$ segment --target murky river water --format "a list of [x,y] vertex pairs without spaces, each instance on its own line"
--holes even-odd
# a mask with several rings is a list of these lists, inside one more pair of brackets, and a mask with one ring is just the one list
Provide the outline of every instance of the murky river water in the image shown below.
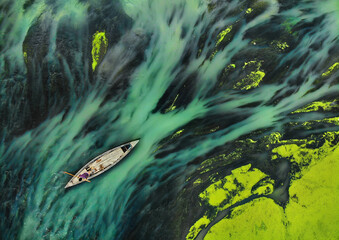
[[[176,239],[171,236],[187,236],[189,227],[201,216],[195,216],[181,227],[173,228],[181,210],[170,206],[187,185],[187,180],[205,160],[217,153],[230,154],[219,148],[240,138],[258,139],[274,132],[281,132],[298,139],[327,131],[338,131],[337,122],[325,122],[313,128],[292,130],[285,126],[318,120],[338,117],[337,98],[339,90],[338,80],[339,32],[338,3],[334,1],[251,1],[147,0],[97,1],[1,0],[0,5],[0,48],[1,146],[0,150],[1,178],[1,239]],[[121,143],[140,138],[140,142],[130,155],[114,168],[91,182],[65,190],[64,186],[70,178],[62,171],[75,172],[92,158]],[[290,113],[310,103],[321,100],[332,101],[333,110],[294,115]],[[215,171],[226,172],[240,166],[232,163]],[[159,206],[169,204],[166,216],[155,210]],[[259,164],[261,157],[254,157],[246,163]],[[199,200],[195,193],[191,193],[192,202]],[[281,172],[290,171],[281,164]],[[173,213],[176,217],[168,218]]]

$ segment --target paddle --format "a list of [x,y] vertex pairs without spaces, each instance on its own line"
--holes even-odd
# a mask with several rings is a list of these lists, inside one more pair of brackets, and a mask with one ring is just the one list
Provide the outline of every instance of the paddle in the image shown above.
[[[64,171],[64,173],[75,177],[79,178],[81,178],[70,173]],[[85,181],[90,182],[88,179],[83,178]]]

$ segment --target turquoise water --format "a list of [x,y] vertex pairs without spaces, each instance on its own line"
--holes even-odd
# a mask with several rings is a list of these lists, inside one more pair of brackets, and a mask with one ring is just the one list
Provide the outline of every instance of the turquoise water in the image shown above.
[[[267,1],[264,10],[252,15],[246,13],[252,1],[220,1],[176,0],[172,1],[132,0],[119,3],[114,1],[17,1],[13,2],[2,0],[1,5],[0,32],[1,120],[1,134],[2,142],[0,150],[2,196],[1,200],[1,233],[3,239],[125,239],[134,226],[140,224],[144,212],[151,211],[155,196],[162,199],[173,195],[157,195],[157,189],[168,181],[175,179],[177,184],[171,187],[178,192],[185,186],[185,180],[197,166],[191,163],[198,158],[206,159],[214,148],[258,130],[268,133],[283,130],[284,123],[292,121],[307,121],[331,116],[321,113],[293,119],[287,114],[310,102],[327,97],[336,97],[339,91],[338,76],[336,72],[325,78],[321,77],[338,59],[338,4],[334,1],[301,1],[297,3],[282,1]],[[69,177],[62,171],[75,172],[92,158],[121,143],[140,138],[140,142],[129,156],[113,169],[89,183],[65,190]],[[92,34],[105,30],[109,41],[106,55],[93,73],[91,66]],[[259,86],[247,90],[234,87],[237,81],[246,77],[246,63],[256,61],[251,66],[266,73]],[[232,25],[229,39],[217,47],[218,33]],[[278,41],[288,43],[286,50],[275,47]],[[231,63],[236,65],[231,73],[224,72]]]

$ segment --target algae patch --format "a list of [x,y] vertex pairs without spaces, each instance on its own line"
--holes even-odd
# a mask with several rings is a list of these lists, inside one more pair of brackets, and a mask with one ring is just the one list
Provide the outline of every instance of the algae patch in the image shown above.
[[172,111],[176,109],[176,106],[174,105],[179,95],[178,93],[175,98],[170,107],[168,107],[165,111],[165,113]]
[[204,239],[209,240],[228,239],[226,238],[234,239],[256,239],[272,239],[272,235],[276,239],[285,239],[285,235],[283,221],[284,218],[283,211],[279,205],[275,204],[273,200],[265,198],[259,198],[248,203],[234,208],[231,213],[230,216],[223,219],[211,227]]
[[[225,43],[230,40],[232,34],[229,34],[233,28],[232,25],[221,31],[217,36],[217,40],[216,42],[214,51],[212,52],[210,56],[210,60],[212,60],[215,56],[218,51],[219,49],[220,51],[220,46],[222,49],[222,45]],[[223,44],[221,44],[222,42]]]
[[242,149],[240,148],[235,150],[229,154],[220,154],[211,158],[209,158],[205,160],[202,162],[200,168],[197,170],[201,170],[201,174],[209,171],[212,170],[211,167],[214,163],[221,161],[226,164],[231,161],[235,161],[241,158],[242,154],[241,155]]
[[210,222],[210,221],[207,216],[205,216],[201,218],[190,228],[189,233],[186,237],[187,240],[194,239],[203,228],[207,227],[207,226]]
[[[232,208],[237,203],[241,203],[253,195],[260,196],[272,194],[275,186],[275,181],[269,176],[250,164],[234,169],[231,174],[211,184],[199,194],[200,204],[206,211],[200,219],[194,223],[185,239],[195,239],[201,230],[212,224],[204,239],[224,239],[230,236],[235,239],[243,239],[250,235],[253,239],[270,239],[273,233],[276,239],[303,239],[304,235],[309,239],[315,235],[317,240],[323,236],[327,239],[335,239],[339,237],[339,232],[336,224],[339,219],[339,209],[333,196],[339,196],[339,180],[338,176],[339,164],[338,160],[339,152],[338,132],[326,132],[320,136],[303,139],[295,139],[281,140],[283,134],[276,132],[264,137],[261,146],[266,146],[272,161],[277,163],[286,160],[290,163],[289,175],[290,183],[288,191],[290,197],[284,208],[273,200],[265,197],[260,197]],[[230,209],[228,215],[217,223],[213,222],[222,210]],[[339,123],[339,118],[323,119],[329,122]],[[207,166],[217,160],[209,159],[203,162]],[[225,159],[228,155],[215,157],[219,160]],[[246,141],[260,144],[260,142],[247,139]],[[195,183],[200,184],[202,180],[198,179]]]
[[[249,164],[233,170],[231,175],[227,176],[226,177],[211,185],[204,191],[199,195],[200,199],[211,206],[216,207],[218,211],[222,211],[235,203],[240,201],[252,195],[251,191],[253,186],[257,183],[264,178],[268,176],[256,168],[251,169],[251,164]],[[262,191],[257,193],[264,193]]]
[[208,216],[206,215],[199,219],[190,229],[185,239],[195,239],[199,232],[212,221],[216,217],[217,213],[228,208],[236,203],[245,199],[254,194],[263,195],[271,193],[273,189],[274,180],[268,179],[266,174],[255,168],[251,169],[251,164],[248,164],[241,167],[234,169],[231,174],[207,187],[203,192],[199,194],[199,198],[204,205],[212,207],[215,209],[213,214]]
[[23,54],[24,60],[26,64],[28,61],[27,54],[28,53],[24,51]]
[[[302,177],[304,169],[308,169],[318,161],[324,158],[332,152],[330,151],[335,150],[332,142],[336,141],[335,140],[334,136],[339,134],[336,132],[328,132],[324,133],[321,139],[324,143],[321,147],[317,148],[310,147],[316,140],[307,140],[309,141],[302,140],[296,141],[291,144],[284,144],[280,146],[273,149],[272,152],[273,154],[277,154],[279,157],[288,158],[292,164],[291,165],[291,169],[292,173],[291,179],[294,180]],[[335,145],[339,145],[338,143]]]
[[251,71],[246,77],[240,80],[234,85],[233,89],[247,90],[258,87],[260,83],[263,79],[265,76],[265,72],[261,70],[261,61],[252,61],[248,62],[245,62],[243,68],[244,69],[251,66],[253,67],[254,66],[255,67],[255,71]]
[[[292,169],[291,173],[299,172],[298,176],[294,178],[289,188],[289,200],[285,208],[281,207],[272,200],[264,197],[253,200],[243,205],[235,207],[230,214],[214,225],[209,230],[204,239],[224,239],[230,237],[233,239],[247,239],[249,235],[253,239],[271,239],[273,235],[277,240],[292,239],[339,239],[338,225],[339,217],[339,208],[337,204],[339,193],[339,176],[337,173],[339,169],[339,145],[338,140],[339,132],[326,132],[321,137],[320,142],[325,141],[322,146],[314,149],[308,148],[306,144],[288,144],[277,147],[272,151],[284,158],[288,158],[293,164],[297,164],[298,168]],[[307,140],[299,140],[299,142],[303,142]]]
[[327,77],[333,73],[333,71],[337,71],[339,68],[339,62],[334,63],[332,66],[329,67],[327,71],[322,74],[322,77]]
[[271,45],[281,50],[284,50],[290,47],[289,46],[287,43],[288,42],[284,42],[275,40],[271,42]]
[[304,128],[309,129],[311,129],[318,125],[316,124],[323,123],[328,124],[339,125],[339,117],[335,117],[331,118],[327,118],[320,120],[313,120],[306,122],[305,122],[301,124]]
[[218,38],[215,46],[218,46],[224,39],[227,34],[231,32],[232,28],[232,25],[230,26],[224,30],[219,33],[217,37]]
[[248,8],[246,11],[246,14],[250,14],[253,10],[252,8]]
[[309,104],[304,107],[292,112],[292,114],[299,113],[303,113],[319,111],[330,111],[339,109],[339,103],[335,100],[333,101],[316,101]]
[[184,130],[185,129],[180,129],[182,130],[179,130],[172,135],[171,139],[175,138],[180,136]]
[[106,54],[108,46],[108,40],[107,40],[105,32],[101,32],[97,31],[93,36],[92,47],[92,52],[91,50],[92,56],[92,68],[94,72],[96,68],[96,67],[100,62],[103,58],[104,55]]

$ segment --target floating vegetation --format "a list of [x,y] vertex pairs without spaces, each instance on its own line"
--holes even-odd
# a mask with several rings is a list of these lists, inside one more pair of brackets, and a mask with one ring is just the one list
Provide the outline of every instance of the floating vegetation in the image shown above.
[[102,61],[103,57],[106,53],[108,46],[108,40],[107,40],[105,32],[101,32],[97,31],[93,36],[92,47],[92,68],[94,72],[98,64]]
[[243,68],[244,69],[250,66],[255,66],[256,70],[255,71],[251,71],[246,77],[240,80],[235,84],[233,88],[235,89],[246,90],[250,90],[250,89],[258,87],[260,83],[263,79],[265,76],[265,72],[261,70],[261,61],[252,61],[248,62],[245,62]]
[[[329,203],[329,209],[334,209],[335,201],[331,196],[334,190],[338,195],[338,181],[334,181],[323,176],[334,171],[339,167],[336,157],[339,153],[339,144],[337,140],[339,132],[325,132],[318,140],[312,139],[301,139],[281,140],[282,135],[276,132],[263,138],[265,144],[277,147],[269,147],[273,161],[287,159],[290,163],[291,185],[289,189],[290,200],[284,209],[273,200],[259,195],[268,195],[274,193],[275,181],[258,169],[252,168],[250,164],[234,169],[230,175],[210,185],[198,195],[205,210],[210,205],[214,210],[208,210],[190,229],[185,239],[195,239],[201,230],[210,227],[204,239],[217,239],[222,236],[232,235],[241,238],[256,231],[254,238],[258,238],[277,232],[277,239],[283,239],[287,236],[297,238],[305,233],[309,236],[323,234],[317,229],[318,219],[327,224],[330,232],[335,233],[333,221],[336,216],[331,210],[321,211],[322,204]],[[229,214],[219,222],[213,222],[218,213],[226,209],[231,209]],[[233,208],[231,207],[237,203],[254,195],[259,197]],[[310,181],[321,175],[322,183],[318,186],[318,182]],[[318,217],[314,217],[318,211],[322,212]],[[315,148],[316,142],[322,143]],[[307,227],[306,222],[314,228]],[[303,231],[297,230],[301,228]]]
[[313,112],[318,111],[329,111],[338,110],[339,108],[339,104],[338,100],[331,101],[327,101],[323,100],[325,101],[316,101],[309,104],[304,107],[292,112],[292,114],[301,113]]
[[288,46],[287,42],[284,42],[275,40],[271,42],[271,44],[281,50],[286,50],[284,49],[289,48],[289,44]]
[[326,72],[322,74],[322,77],[327,77],[333,73],[334,72],[338,70],[339,68],[339,62],[334,63],[332,66],[330,66]]
[[232,25],[228,27],[224,30],[219,33],[217,37],[217,41],[215,46],[217,46],[223,41],[227,34],[231,32],[232,28]]
[[253,10],[252,8],[248,8],[246,11],[246,14],[250,14]]
[[[262,195],[268,194],[273,191],[273,187],[274,181],[270,180],[261,181],[268,176],[259,170],[255,168],[251,169],[251,164],[249,164],[233,170],[232,169],[232,174],[212,184],[201,193],[200,192],[199,197],[203,204],[211,206],[215,209],[212,216],[208,217],[205,215],[194,224],[187,235],[185,239],[194,239],[197,235],[202,229],[207,224],[214,219],[219,212],[247,198],[253,194]],[[258,186],[253,189],[259,182],[260,186]]]
[[176,106],[174,105],[179,95],[178,93],[175,98],[170,107],[168,107],[165,111],[165,113],[172,111],[176,109]]

